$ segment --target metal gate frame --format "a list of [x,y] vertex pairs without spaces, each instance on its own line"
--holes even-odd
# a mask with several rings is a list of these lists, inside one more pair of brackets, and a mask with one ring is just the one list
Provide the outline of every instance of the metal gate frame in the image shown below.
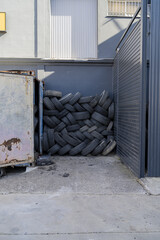
[[[115,136],[117,143],[117,153],[120,157],[123,162],[132,170],[137,177],[144,177],[145,173],[145,169],[146,135],[146,93],[147,71],[147,11],[147,0],[143,0],[141,7],[138,8],[130,23],[122,37],[116,49],[117,53],[114,61],[113,86],[114,90],[115,110]],[[122,101],[123,96],[122,94],[123,90],[121,86],[120,75],[121,69],[126,63],[123,57],[121,60],[121,49],[127,47],[131,49],[130,53],[133,55],[129,56],[133,60],[135,56],[134,49],[137,47],[130,44],[126,42],[128,41],[136,43],[136,37],[139,37],[139,33],[141,35],[140,42],[140,48],[138,50],[139,58],[138,64],[139,70],[137,78],[138,88],[134,88],[134,83],[126,85],[128,86],[123,87],[127,93],[128,100],[132,99],[129,95],[130,91],[134,95],[135,103],[138,104],[138,109],[134,117],[136,118],[138,130],[135,137],[134,134],[130,134],[129,126],[133,123],[129,122],[132,118],[133,114],[128,104],[128,109],[126,102]],[[133,26],[135,19],[141,10],[141,17],[139,21]],[[137,73],[136,68],[132,67],[133,78]],[[126,111],[121,112],[121,120],[119,117],[119,109],[123,110],[122,109]],[[131,141],[124,140],[125,134],[131,138],[127,137]],[[127,77],[127,73],[128,75],[127,69],[123,69]],[[135,146],[138,148],[136,153]],[[128,124],[127,129],[125,126]],[[139,27],[140,25],[140,29],[136,29]],[[126,122],[124,125],[124,120]],[[133,101],[132,106],[133,108]],[[123,83],[124,86],[124,80]]]

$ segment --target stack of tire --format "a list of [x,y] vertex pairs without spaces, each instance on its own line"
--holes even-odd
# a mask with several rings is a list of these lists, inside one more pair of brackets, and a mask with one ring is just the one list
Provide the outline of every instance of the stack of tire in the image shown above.
[[63,97],[61,92],[49,90],[44,91],[44,97],[43,101],[44,107],[44,124],[43,147],[43,152],[52,155],[58,154],[59,155],[65,155],[67,154],[72,156],[77,155],[81,155],[85,156],[90,154],[95,156],[100,154],[105,155],[109,154],[115,147],[116,143],[114,139],[113,127],[114,111],[114,104],[111,98],[109,97],[108,92],[104,91],[99,95],[93,96],[82,96],[82,94],[78,92],[75,94],[70,93],[64,96]]
[[39,140],[38,133],[38,106],[36,105],[34,105],[34,143],[35,151],[38,152],[39,148],[38,150],[38,145],[39,141],[38,138]]

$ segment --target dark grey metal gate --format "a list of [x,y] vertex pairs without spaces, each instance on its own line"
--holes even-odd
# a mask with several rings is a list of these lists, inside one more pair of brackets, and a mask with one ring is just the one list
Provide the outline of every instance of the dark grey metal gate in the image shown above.
[[160,45],[159,47],[160,41],[160,25],[159,27],[160,21],[160,1],[158,0],[152,0],[151,3],[151,49],[150,54],[151,52],[150,61],[150,67],[149,88],[149,112],[148,137],[148,174],[146,174],[150,177],[160,177]]
[[[147,67],[146,54],[146,28],[147,4],[145,0],[143,2],[143,7],[138,9],[135,15],[125,33],[122,37],[119,44],[117,49],[117,53],[114,62],[114,75],[113,73],[115,108],[115,135],[117,143],[117,153],[120,157],[123,162],[134,172],[136,176],[143,177],[145,173],[145,129],[146,99],[146,71]],[[142,11],[140,20],[138,18],[138,22],[134,23],[134,21],[140,10]],[[127,31],[128,35],[126,37]]]

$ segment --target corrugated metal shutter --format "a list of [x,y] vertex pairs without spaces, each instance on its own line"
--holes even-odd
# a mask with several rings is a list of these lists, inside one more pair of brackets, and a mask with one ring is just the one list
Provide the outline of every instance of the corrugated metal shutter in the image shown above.
[[52,0],[51,9],[51,22],[52,22],[51,26],[52,36],[52,47],[51,54],[52,58],[61,59],[70,59],[76,58],[80,59],[91,58],[97,58],[97,0]]
[[160,45],[160,29],[159,25],[160,21],[160,2],[159,0],[155,0],[151,2],[151,46],[150,67],[149,88],[149,114],[148,135],[148,176],[151,177],[160,177]]

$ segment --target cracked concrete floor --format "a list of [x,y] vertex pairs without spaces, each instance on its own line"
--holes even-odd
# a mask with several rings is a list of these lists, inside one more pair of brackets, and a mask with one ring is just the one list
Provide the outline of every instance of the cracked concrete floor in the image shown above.
[[160,239],[160,196],[149,195],[138,182],[131,172],[114,156],[106,157],[60,157],[58,156],[53,159],[55,164],[48,166],[36,168],[29,172],[15,171],[9,171],[7,175],[0,179],[0,239],[7,240],[9,239],[14,240],[56,240],[116,240],[121,239],[126,240],[137,239],[141,240]]

